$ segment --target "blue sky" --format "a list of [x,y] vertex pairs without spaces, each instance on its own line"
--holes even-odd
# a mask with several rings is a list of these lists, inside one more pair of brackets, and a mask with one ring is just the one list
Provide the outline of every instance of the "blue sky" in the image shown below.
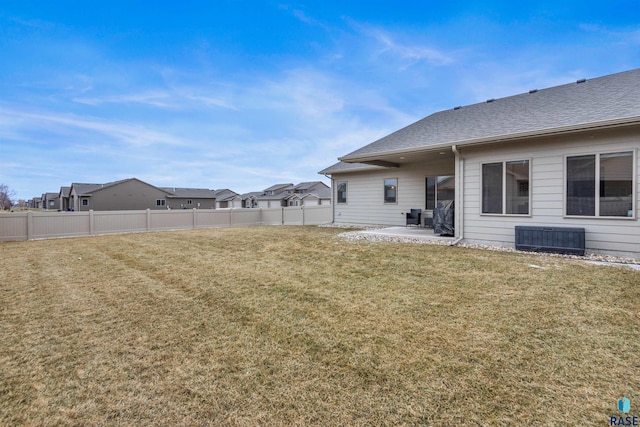
[[229,188],[238,192],[259,191],[276,183],[327,180],[316,172],[334,163],[341,156],[439,110],[640,67],[640,6],[634,1],[401,1],[312,1],[308,2],[264,1],[23,1],[3,0],[0,4],[0,181],[16,191],[16,198],[27,199],[75,182],[100,183],[134,177],[158,186]]

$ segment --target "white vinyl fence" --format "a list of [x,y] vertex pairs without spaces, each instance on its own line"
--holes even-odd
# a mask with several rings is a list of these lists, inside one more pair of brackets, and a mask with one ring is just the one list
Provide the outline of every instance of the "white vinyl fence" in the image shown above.
[[0,241],[14,241],[79,236],[87,236],[136,232],[246,226],[255,225],[317,225],[332,222],[332,206],[308,206],[264,209],[256,208],[249,209],[185,210],[104,211],[74,212],[35,212],[0,214]]

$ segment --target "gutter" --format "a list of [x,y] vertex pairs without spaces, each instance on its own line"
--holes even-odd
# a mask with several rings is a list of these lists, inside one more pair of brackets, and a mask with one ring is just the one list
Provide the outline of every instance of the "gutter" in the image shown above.
[[464,239],[464,172],[465,160],[458,149],[458,147],[454,144],[451,148],[455,156],[456,162],[456,169],[458,169],[458,173],[456,173],[456,203],[455,210],[458,221],[456,229],[460,231],[458,237],[453,241],[449,243],[449,246],[454,246]]

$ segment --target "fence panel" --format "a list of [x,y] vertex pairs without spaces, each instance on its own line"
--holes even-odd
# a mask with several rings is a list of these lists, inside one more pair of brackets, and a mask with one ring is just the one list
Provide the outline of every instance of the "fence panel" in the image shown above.
[[283,208],[261,208],[262,214],[262,225],[283,225]]
[[149,229],[151,231],[169,230],[188,229],[194,228],[194,215],[193,210],[180,210],[176,209],[176,210],[151,211],[151,223]]
[[304,225],[304,210],[300,207],[288,207],[283,209],[283,225]]
[[332,221],[332,211],[331,207],[323,206],[304,206],[304,225],[317,225],[329,223]]
[[250,209],[234,209],[230,211],[231,223],[232,226],[247,226],[260,224],[262,215],[260,209]]
[[33,213],[33,225],[31,235],[31,239],[41,239],[63,237],[85,236],[91,234],[90,225],[90,218],[91,212],[53,212],[49,213]]
[[28,218],[28,213],[20,213],[4,214],[0,214],[0,241],[28,240],[28,226],[27,224]]
[[96,211],[94,214],[94,234],[113,234],[131,232],[136,232],[147,231],[148,225],[147,223],[148,219],[147,211]]
[[231,223],[230,222],[230,210],[217,210],[211,209],[209,210],[196,210],[196,228],[208,228],[229,227]]

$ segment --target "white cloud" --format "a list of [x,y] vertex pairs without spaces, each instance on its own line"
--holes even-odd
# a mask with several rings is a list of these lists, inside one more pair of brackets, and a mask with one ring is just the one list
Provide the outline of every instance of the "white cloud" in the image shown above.
[[[13,129],[13,133],[27,133],[37,130],[52,134],[63,134],[80,130],[101,135],[126,145],[143,146],[158,144],[173,146],[185,145],[185,141],[177,137],[139,125],[132,124],[91,117],[85,117],[72,114],[66,114],[46,112],[27,111],[15,108],[0,107],[0,114],[15,120],[13,125],[7,126]],[[89,137],[87,144],[91,144],[95,137]]]
[[398,33],[394,34],[380,27],[358,23],[354,20],[346,19],[355,30],[377,42],[376,55],[382,57],[386,60],[398,61],[401,70],[405,70],[419,63],[425,63],[432,66],[441,66],[453,64],[454,60],[452,55],[427,43],[416,44],[402,41],[402,40],[411,37]]
[[239,110],[235,106],[221,99],[209,96],[199,95],[194,95],[192,91],[159,89],[138,93],[114,95],[99,97],[77,97],[72,99],[72,101],[83,104],[95,106],[108,103],[119,104],[141,104],[163,109],[174,110],[196,108],[203,106],[213,106],[233,110]]
[[579,25],[580,29],[586,32],[595,33],[616,39],[618,42],[626,44],[636,45],[640,44],[640,28],[632,28],[616,30],[597,24],[584,23]]

